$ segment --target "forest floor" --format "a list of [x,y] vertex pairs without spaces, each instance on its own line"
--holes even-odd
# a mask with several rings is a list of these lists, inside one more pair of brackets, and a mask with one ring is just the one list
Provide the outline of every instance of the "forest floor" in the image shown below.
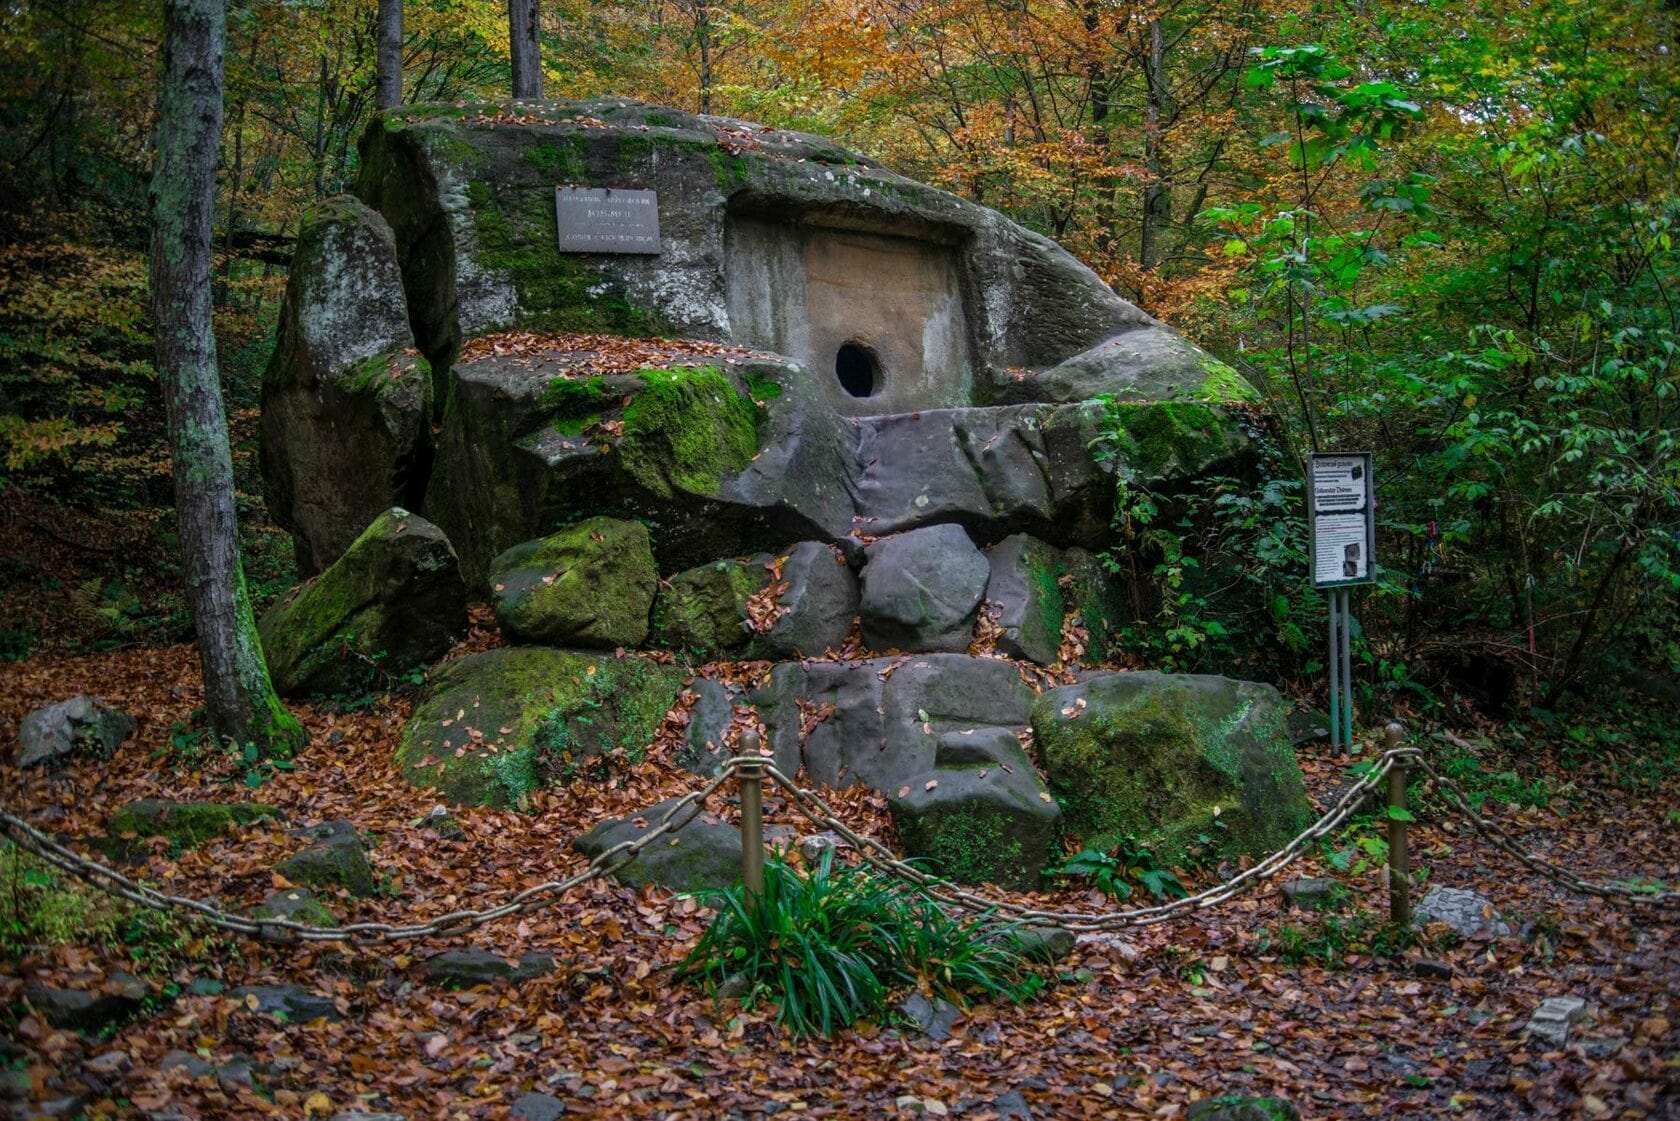
[[[220,1118],[325,1116],[346,1109],[390,1110],[411,1118],[505,1118],[518,1095],[536,1090],[563,1102],[568,1116],[698,1118],[776,1115],[1006,1117],[1015,1092],[1039,1118],[1180,1117],[1194,1099],[1220,1094],[1277,1094],[1310,1118],[1400,1116],[1650,1118],[1680,1116],[1680,933],[1675,918],[1567,895],[1423,801],[1411,843],[1429,883],[1474,888],[1491,897],[1518,928],[1510,938],[1455,942],[1434,932],[1392,957],[1378,954],[1387,902],[1378,867],[1335,869],[1328,858],[1381,828],[1369,818],[1288,873],[1336,876],[1354,897],[1340,918],[1286,913],[1273,886],[1174,924],[1082,939],[1034,1002],[973,1007],[942,1044],[891,1024],[864,1026],[832,1040],[792,1041],[773,1026],[773,1010],[714,1001],[676,982],[668,971],[701,934],[708,914],[695,900],[593,880],[552,907],[466,935],[465,944],[507,955],[551,953],[558,968],[535,979],[464,992],[427,986],[415,963],[463,939],[367,948],[281,947],[185,930],[145,963],[152,996],[143,1015],[94,1037],[51,1028],[21,1001],[27,982],[94,988],[113,970],[138,968],[123,946],[71,941],[0,963],[0,1025],[37,1100],[88,1087],[87,1117]],[[435,800],[404,782],[391,761],[409,702],[396,694],[348,706],[298,706],[313,736],[292,770],[253,774],[247,764],[178,735],[200,702],[195,655],[185,646],[78,656],[46,654],[0,667],[0,758],[12,758],[11,732],[30,708],[85,691],[135,714],[140,728],[110,762],[83,761],[54,778],[0,766],[2,800],[62,837],[93,838],[120,804],[144,796],[266,801],[294,826],[345,817],[367,836],[382,889],[373,898],[327,900],[347,920],[411,920],[488,902],[582,866],[569,842],[603,817],[624,815],[691,788],[698,780],[669,763],[674,737],[666,734],[641,763],[608,759],[597,779],[539,793],[528,813],[460,809],[461,839],[446,839],[420,822]],[[1527,794],[1488,809],[1533,848],[1591,879],[1680,878],[1680,784],[1667,768],[1648,781],[1535,753],[1498,781]],[[284,883],[271,869],[298,844],[282,826],[256,824],[171,859],[156,851],[137,872],[170,890],[245,911]],[[342,1022],[283,1023],[226,995],[237,985],[290,982],[336,998]],[[1524,1031],[1541,1000],[1565,994],[1589,1000],[1593,1015],[1556,1051]],[[189,1051],[226,1070],[245,1055],[258,1071],[249,1081],[158,1069],[168,1052]],[[891,831],[879,798],[855,791],[836,799],[841,815],[881,836]],[[1309,788],[1319,802],[1347,780],[1343,766],[1311,747],[1302,752]],[[1068,908],[1112,909],[1094,893],[1073,888],[1037,899]],[[770,820],[800,825],[772,798]]]

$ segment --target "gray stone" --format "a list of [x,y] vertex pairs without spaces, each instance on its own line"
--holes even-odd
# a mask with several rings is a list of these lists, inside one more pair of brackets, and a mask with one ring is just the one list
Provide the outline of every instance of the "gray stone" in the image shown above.
[[1512,933],[1511,927],[1500,918],[1494,905],[1485,897],[1471,890],[1439,886],[1434,886],[1413,908],[1413,924],[1419,928],[1435,923],[1445,924],[1462,938],[1505,937]]
[[661,588],[655,606],[656,630],[660,644],[693,656],[698,662],[742,651],[754,636],[749,624],[749,602],[771,583],[767,557],[715,561],[674,575]]
[[510,1121],[555,1121],[566,1112],[564,1104],[558,1099],[550,1095],[537,1092],[527,1092],[515,1100],[511,1108]]
[[544,975],[553,971],[555,962],[551,955],[535,953],[522,954],[514,962],[489,951],[474,949],[460,949],[443,952],[426,959],[419,967],[428,983],[451,988],[470,988],[505,980],[518,982]]
[[1303,877],[1284,883],[1280,889],[1287,906],[1303,910],[1322,911],[1333,911],[1338,909],[1347,892],[1332,880],[1314,877]]
[[657,579],[647,528],[639,522],[599,517],[584,520],[543,538],[522,543],[501,553],[491,562],[489,574],[498,621],[511,637],[524,641],[608,649],[637,647],[647,638]]
[[94,1097],[91,1093],[79,1092],[40,1101],[31,1106],[27,1115],[32,1118],[64,1119],[68,1120],[79,1116]]
[[1278,1098],[1237,1095],[1228,1095],[1196,1101],[1190,1104],[1185,1121],[1300,1121],[1300,1114],[1293,1105]]
[[332,997],[317,993],[295,984],[268,984],[238,987],[230,992],[229,997],[247,1010],[268,1015],[294,1023],[306,1023],[319,1019],[335,1022],[345,1019]]
[[[926,654],[845,662],[784,663],[773,667],[767,684],[745,698],[761,713],[777,768],[792,775],[803,765],[816,783],[839,788],[859,783],[890,793],[936,766],[940,740],[949,732],[981,731],[989,727],[1020,729],[1027,721],[1032,696],[1015,666],[1006,661],[955,654]],[[825,714],[805,736],[803,726],[807,713]]]
[[393,235],[383,218],[355,199],[340,197],[320,202],[302,224],[289,270],[276,348],[263,379],[261,457],[266,511],[293,535],[299,568],[305,575],[321,571],[338,558],[378,513],[394,505],[417,505],[424,491],[431,454],[432,367],[414,351]]
[[305,832],[314,843],[288,857],[276,865],[275,871],[290,880],[319,888],[343,888],[358,897],[372,895],[377,886],[373,870],[367,858],[365,846],[352,825],[345,821],[333,821]]
[[1107,395],[1118,401],[1226,401],[1260,403],[1262,396],[1237,373],[1174,333],[1144,328],[1115,336],[1040,373],[1015,383],[1003,395],[1005,399],[1018,399],[1030,393],[1030,399],[1045,401],[1079,401]]
[[1554,1048],[1561,1048],[1568,1043],[1572,1026],[1587,1017],[1590,1009],[1589,1003],[1583,999],[1575,997],[1552,997],[1542,1001],[1526,1025],[1529,1033]]
[[15,764],[20,768],[65,763],[72,755],[81,754],[100,759],[108,758],[135,729],[135,719],[88,696],[77,696],[32,711],[24,717],[18,728]]
[[976,612],[985,591],[990,566],[960,525],[941,525],[916,530],[881,539],[868,547],[860,600],[864,642],[874,650],[939,651],[961,652],[968,648],[973,635]]
[[967,729],[943,734],[936,749],[935,768],[911,777],[887,797],[894,824],[906,854],[926,861],[934,873],[964,884],[995,883],[1022,891],[1036,888],[1044,871],[1061,856],[1058,843],[1061,808],[1050,795],[1019,742],[1007,729]]
[[189,1077],[194,1079],[214,1075],[215,1065],[190,1052],[177,1050],[166,1054],[159,1063],[159,1071],[165,1073],[178,1068],[186,1070]]
[[1057,662],[1063,625],[1064,603],[1058,579],[1063,569],[1062,551],[1026,534],[1013,534],[987,551],[990,568],[985,594],[988,614],[1001,630],[996,644],[999,652],[1045,665]]
[[1419,959],[1413,962],[1412,971],[1414,976],[1426,979],[1444,981],[1451,980],[1456,972],[1455,968],[1451,963],[1437,959]]
[[734,702],[728,688],[721,683],[704,678],[697,678],[690,687],[695,691],[696,697],[684,735],[683,745],[678,749],[675,760],[678,765],[692,773],[709,777],[715,774],[719,766],[733,754],[726,734],[734,716]]
[[1329,740],[1328,718],[1325,714],[1299,705],[1291,705],[1286,716],[1287,727],[1293,744],[1298,747]]
[[337,1112],[330,1117],[328,1121],[408,1121],[406,1115],[390,1112],[374,1112],[359,1110],[351,1110]]
[[999,1121],[1032,1121],[1034,1114],[1020,1091],[1011,1090],[999,1096],[991,1103],[991,1108],[997,1115]]
[[74,990],[32,983],[24,988],[24,998],[37,1013],[53,1027],[93,1032],[130,1017],[138,1011],[149,991],[145,983],[129,974],[120,971],[112,973],[99,990]]
[[259,625],[266,660],[276,688],[284,695],[347,694],[388,686],[393,679],[443,656],[467,631],[466,589],[454,549],[438,527],[399,506],[381,512],[325,571],[293,589],[263,615]]
[[824,831],[802,837],[798,840],[798,850],[806,865],[815,865],[827,854],[837,851],[842,848],[848,847],[849,843],[837,833],[830,831]]
[[[739,881],[741,872],[742,843],[739,829],[691,805],[674,820],[675,828],[643,849],[632,859],[611,869],[614,878],[637,889],[651,884],[677,892],[690,892],[723,888]],[[635,839],[657,825],[680,798],[659,803],[630,818],[604,821],[576,840],[575,847],[586,856],[592,858],[621,843]]]
[[276,891],[270,894],[260,906],[253,910],[252,917],[262,919],[284,919],[321,927],[331,926],[336,923],[336,916],[307,889],[291,888]]
[[86,1061],[83,1068],[98,1076],[108,1078],[119,1074],[132,1062],[129,1054],[122,1050],[113,1050],[93,1057]]
[[951,1029],[962,1015],[961,1008],[942,998],[936,997],[931,1000],[919,992],[914,992],[902,1000],[895,1010],[911,1023],[920,1034],[935,1042],[944,1042],[951,1038]]
[[1272,686],[1213,676],[1134,672],[1102,674],[1040,694],[1032,708],[1034,740],[1051,791],[1065,807],[1066,825],[1092,847],[1106,848],[1124,835],[1151,846],[1164,860],[1173,861],[1205,835],[1220,852],[1263,855],[1284,846],[1314,817],[1297,761],[1284,729],[1281,697]]
[[768,631],[755,639],[754,650],[774,659],[792,659],[819,656],[828,650],[840,647],[851,633],[859,611],[859,582],[840,551],[821,542],[805,541],[785,551],[780,580],[786,587],[775,603],[780,613]]
[[1012,931],[1012,935],[1023,956],[1029,960],[1044,964],[1056,964],[1066,959],[1073,953],[1077,940],[1073,932],[1058,926],[1036,924],[1017,927]]

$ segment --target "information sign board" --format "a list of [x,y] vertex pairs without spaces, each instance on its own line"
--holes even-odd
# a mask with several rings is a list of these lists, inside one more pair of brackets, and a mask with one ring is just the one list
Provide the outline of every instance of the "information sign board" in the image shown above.
[[1367,453],[1311,454],[1308,465],[1309,547],[1313,586],[1317,588],[1341,587],[1375,582],[1374,494],[1371,453]]
[[657,254],[661,253],[657,192],[650,190],[610,189],[556,186],[556,209],[559,249],[563,252]]

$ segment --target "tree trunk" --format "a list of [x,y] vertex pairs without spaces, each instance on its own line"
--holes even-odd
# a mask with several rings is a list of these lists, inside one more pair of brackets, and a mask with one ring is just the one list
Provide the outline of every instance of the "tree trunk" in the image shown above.
[[240,563],[231,453],[211,327],[211,278],[215,168],[221,128],[226,15],[224,0],[164,0],[164,66],[151,197],[153,220],[150,272],[157,373],[165,399],[183,557],[183,573],[199,651],[208,717],[218,736],[268,752],[287,755],[304,741],[305,732],[275,696],[263,658]]
[[402,105],[403,69],[403,0],[379,0],[377,24],[376,85],[376,107],[382,110]]
[[508,0],[512,86],[513,97],[517,100],[537,100],[542,98],[542,75],[540,59],[539,26],[539,0]]
[[1165,71],[1164,44],[1160,18],[1151,18],[1147,28],[1148,42],[1145,51],[1146,112],[1144,129],[1145,165],[1148,172],[1143,191],[1139,254],[1140,271],[1144,276],[1139,285],[1140,302],[1148,309],[1148,274],[1153,273],[1159,261],[1158,239],[1162,228],[1170,217],[1170,170],[1165,140],[1165,132],[1170,111],[1170,90]]

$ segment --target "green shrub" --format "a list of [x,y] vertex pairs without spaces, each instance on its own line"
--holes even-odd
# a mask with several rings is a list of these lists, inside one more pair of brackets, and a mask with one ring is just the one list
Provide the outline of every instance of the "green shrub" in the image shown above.
[[1124,837],[1114,848],[1105,852],[1091,849],[1084,849],[1068,858],[1053,874],[1066,878],[1089,878],[1100,891],[1117,901],[1131,898],[1133,881],[1143,885],[1157,902],[1172,898],[1183,898],[1188,894],[1178,875],[1171,868],[1161,865],[1153,850]]
[[700,894],[719,911],[704,936],[677,968],[678,976],[713,992],[728,979],[744,984],[743,1003],[767,999],[779,1006],[778,1022],[795,1035],[831,1034],[861,1019],[880,1015],[893,991],[916,985],[965,1006],[970,999],[1002,997],[1017,1002],[1035,995],[1043,980],[1028,967],[1012,927],[984,917],[968,921],[952,918],[933,900],[912,887],[833,860],[827,853],[807,875],[773,859],[767,862],[763,895],[750,898],[741,886]]

